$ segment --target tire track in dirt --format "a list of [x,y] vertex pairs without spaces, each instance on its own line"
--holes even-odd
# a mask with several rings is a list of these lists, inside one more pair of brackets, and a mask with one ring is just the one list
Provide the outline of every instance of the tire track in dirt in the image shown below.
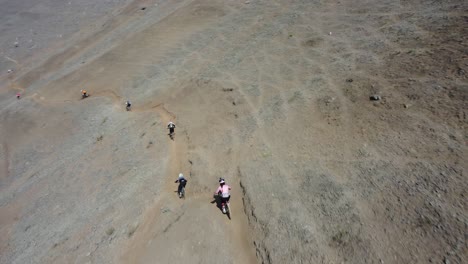
[[[143,220],[138,226],[138,230],[134,235],[131,241],[136,242],[129,245],[126,252],[131,252],[131,254],[124,255],[121,259],[123,263],[133,263],[137,258],[143,254],[144,245],[140,244],[150,240],[154,234],[154,225],[161,216],[161,208],[170,200],[174,188],[171,179],[176,176],[177,168],[180,168],[180,159],[178,153],[176,141],[169,141],[170,154],[169,167],[169,174],[166,179],[160,196],[155,198],[155,200],[152,206],[148,211]],[[133,106],[131,112],[153,112],[157,113],[162,121],[166,123],[170,121],[175,121],[176,116],[165,108],[164,103],[157,103],[155,104],[151,102],[138,107]],[[123,97],[117,93],[111,90],[104,90],[92,93],[90,97],[86,99],[91,100],[102,100],[99,98],[105,98],[110,99],[113,105],[118,107],[118,106],[122,105],[120,112],[125,112]],[[61,102],[47,100],[43,97],[37,99],[37,93],[30,96],[33,100],[41,104],[50,103],[56,104]],[[77,99],[73,101],[67,100],[66,102],[80,103],[82,99]]]
[[[138,229],[131,239],[128,247],[121,257],[121,261],[124,263],[131,263],[140,262],[143,255],[145,254],[147,243],[158,235],[158,227],[161,228],[157,221],[161,218],[162,210],[170,201],[173,193],[174,187],[171,179],[176,177],[177,169],[179,168],[180,160],[177,149],[177,145],[175,140],[169,140],[169,167],[160,196],[156,198],[152,206],[144,213],[145,215]],[[164,124],[165,124],[171,121],[175,122],[175,115],[165,109],[163,104],[162,103],[151,106],[147,106],[142,108],[131,109],[138,112],[152,111],[157,113]],[[171,224],[163,229],[163,233],[168,230]],[[115,96],[113,98],[122,98],[119,96]],[[181,215],[176,217],[181,217]]]
[[9,147],[7,143],[5,142],[2,143],[2,144],[4,156],[3,163],[3,170],[4,172],[2,177],[0,177],[0,180],[4,179],[8,179],[10,175],[10,168],[11,160]]

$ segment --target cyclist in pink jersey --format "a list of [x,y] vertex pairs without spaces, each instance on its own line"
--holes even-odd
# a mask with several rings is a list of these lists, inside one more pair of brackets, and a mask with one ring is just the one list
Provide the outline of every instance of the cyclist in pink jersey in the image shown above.
[[215,196],[217,193],[221,199],[221,204],[224,205],[224,204],[229,203],[230,197],[230,192],[231,188],[229,185],[225,184],[225,180],[221,178],[220,177],[219,182],[220,186],[217,189],[215,193]]

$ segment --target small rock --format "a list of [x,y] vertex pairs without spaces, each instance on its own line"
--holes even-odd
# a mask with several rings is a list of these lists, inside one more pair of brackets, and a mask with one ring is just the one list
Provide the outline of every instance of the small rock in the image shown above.
[[8,73],[10,73],[14,71],[12,69],[8,69],[7,72]]
[[346,82],[351,82],[349,83],[353,82],[353,79],[352,78],[348,78],[347,80],[346,78]]
[[446,264],[450,264],[450,259],[449,261],[447,257],[444,257],[443,263]]
[[329,32],[330,37],[332,34],[332,32]]
[[370,98],[371,101],[378,101],[382,98],[378,95],[371,95]]
[[336,99],[332,97],[333,98],[328,98],[325,100],[325,104],[327,105],[334,101]]
[[412,105],[409,104],[404,104],[404,108],[408,108]]
[[246,1],[243,3],[248,4],[250,3],[250,1]]
[[19,47],[19,42],[14,42],[14,46],[16,47]]

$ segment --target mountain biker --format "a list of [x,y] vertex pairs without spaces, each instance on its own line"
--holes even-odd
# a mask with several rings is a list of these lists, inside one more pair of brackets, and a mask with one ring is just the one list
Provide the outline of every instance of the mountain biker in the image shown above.
[[175,128],[175,124],[173,122],[169,122],[167,128],[168,126],[169,132],[169,133],[171,136],[174,132]]
[[181,196],[181,192],[183,187],[184,189],[188,181],[185,179],[182,173],[180,173],[178,178],[175,182],[175,183],[179,183],[178,190],[178,194],[180,198]]
[[128,111],[131,107],[131,103],[128,99],[126,102],[126,108]]
[[230,192],[231,188],[229,185],[225,184],[225,180],[222,178],[220,178],[219,181],[220,186],[217,189],[215,193],[215,196],[217,193],[221,199],[221,204],[223,205],[227,203],[229,203],[230,197]]
[[81,90],[82,95],[83,99],[84,97],[88,97],[87,91],[85,90]]

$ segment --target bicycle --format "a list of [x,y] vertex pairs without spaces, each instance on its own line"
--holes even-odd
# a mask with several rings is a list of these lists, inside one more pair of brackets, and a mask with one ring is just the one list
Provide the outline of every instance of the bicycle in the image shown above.
[[227,198],[223,198],[221,194],[218,194],[219,200],[220,198],[221,206],[222,213],[227,215],[230,220],[232,216],[232,211],[231,211],[229,199],[228,201],[227,199],[224,203],[223,199],[224,200]]
[[224,212],[228,217],[230,220],[232,216],[230,205],[230,204],[231,203],[227,202],[225,208],[225,212]]
[[185,187],[182,187],[180,192],[179,193],[179,198],[181,199],[185,199]]

